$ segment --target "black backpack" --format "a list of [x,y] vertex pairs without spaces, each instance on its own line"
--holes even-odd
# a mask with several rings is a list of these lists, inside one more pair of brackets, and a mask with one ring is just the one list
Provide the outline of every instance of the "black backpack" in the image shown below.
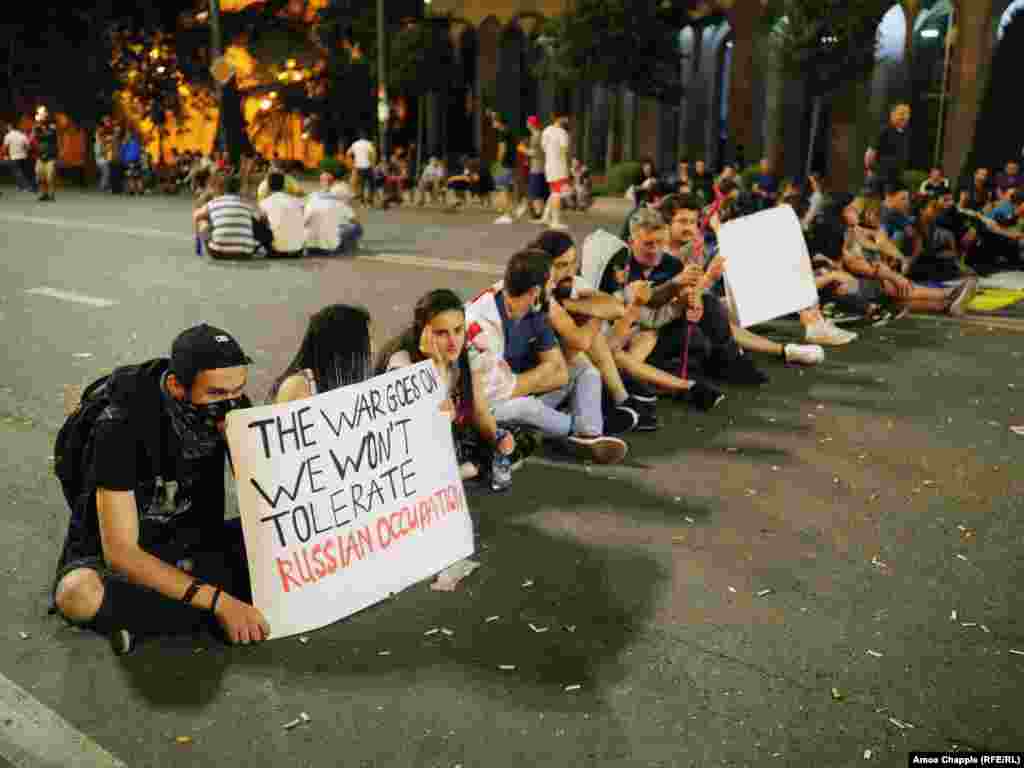
[[54,445],[54,471],[61,484],[64,495],[70,507],[74,509],[83,493],[87,493],[86,478],[92,460],[93,440],[93,428],[100,417],[110,409],[107,417],[128,417],[126,413],[112,402],[110,383],[113,377],[123,375],[136,376],[142,368],[141,364],[120,367],[115,371],[94,381],[83,391],[80,402],[76,408],[67,418],[58,433]]

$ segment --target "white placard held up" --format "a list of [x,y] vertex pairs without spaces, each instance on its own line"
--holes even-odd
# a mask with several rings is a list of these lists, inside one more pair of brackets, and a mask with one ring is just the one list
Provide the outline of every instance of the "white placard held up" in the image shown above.
[[734,302],[740,325],[746,328],[817,305],[818,297],[809,255],[798,218],[790,206],[781,206],[728,222],[722,226],[718,236],[720,251],[726,258],[725,276],[727,287]]
[[346,617],[439,572],[473,553],[472,525],[458,469],[449,418],[439,410],[446,393],[432,362],[425,362],[305,400],[232,412],[227,419],[227,435],[233,458],[254,603],[267,619],[274,639],[312,630]]

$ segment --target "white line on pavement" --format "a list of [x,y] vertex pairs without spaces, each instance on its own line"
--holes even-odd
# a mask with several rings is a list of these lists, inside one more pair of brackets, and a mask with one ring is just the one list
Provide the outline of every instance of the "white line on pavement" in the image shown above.
[[66,229],[82,229],[112,234],[116,234],[167,239],[185,242],[193,242],[193,236],[179,232],[172,232],[148,228],[134,228],[73,219],[27,216],[15,214],[2,214],[0,220],[16,223],[36,224]]
[[71,291],[67,291],[46,286],[40,287],[26,290],[25,293],[36,295],[49,297],[61,300],[84,304],[100,308],[104,308],[116,305],[118,301],[107,299],[89,296]]
[[110,753],[7,678],[0,674],[0,755],[18,768],[126,768],[126,764]]
[[417,267],[431,268],[449,271],[471,272],[501,277],[504,273],[504,268],[499,265],[465,261],[442,259],[406,254],[379,253],[381,254],[356,254],[356,258],[360,261],[372,261],[382,263],[389,263]]
[[[12,214],[1,214],[0,220],[18,223],[37,224],[69,229],[83,229],[111,234],[116,234],[167,239],[183,242],[193,242],[194,237],[183,233],[144,228],[132,228],[86,221],[43,217],[34,217]],[[432,268],[448,271],[477,273],[500,277],[505,271],[501,266],[487,263],[435,258],[410,254],[386,253],[365,253],[355,255],[356,260],[396,264],[424,268]]]

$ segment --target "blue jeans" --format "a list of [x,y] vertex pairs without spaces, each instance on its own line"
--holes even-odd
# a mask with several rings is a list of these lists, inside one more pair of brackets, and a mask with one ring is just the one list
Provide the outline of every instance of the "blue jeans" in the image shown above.
[[[545,436],[565,438],[571,435],[598,436],[603,434],[602,387],[601,375],[585,355],[579,355],[569,367],[569,382],[565,387],[541,395],[515,398],[497,404],[493,409],[495,419],[500,423],[514,423],[537,429]],[[568,401],[569,413],[557,409]]]

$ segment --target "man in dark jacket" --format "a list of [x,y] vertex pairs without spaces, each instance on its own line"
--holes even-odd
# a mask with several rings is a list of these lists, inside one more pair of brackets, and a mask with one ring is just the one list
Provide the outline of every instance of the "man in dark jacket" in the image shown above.
[[191,632],[214,618],[232,643],[248,643],[266,639],[271,631],[263,615],[252,604],[241,527],[224,521],[226,443],[223,424],[228,411],[249,405],[244,393],[250,360],[230,334],[205,324],[186,330],[173,343],[171,356],[116,370],[108,383],[110,404],[95,421],[86,453],[85,491],[74,506],[54,585],[52,606],[67,620],[108,635],[116,654],[130,651],[137,637]]

